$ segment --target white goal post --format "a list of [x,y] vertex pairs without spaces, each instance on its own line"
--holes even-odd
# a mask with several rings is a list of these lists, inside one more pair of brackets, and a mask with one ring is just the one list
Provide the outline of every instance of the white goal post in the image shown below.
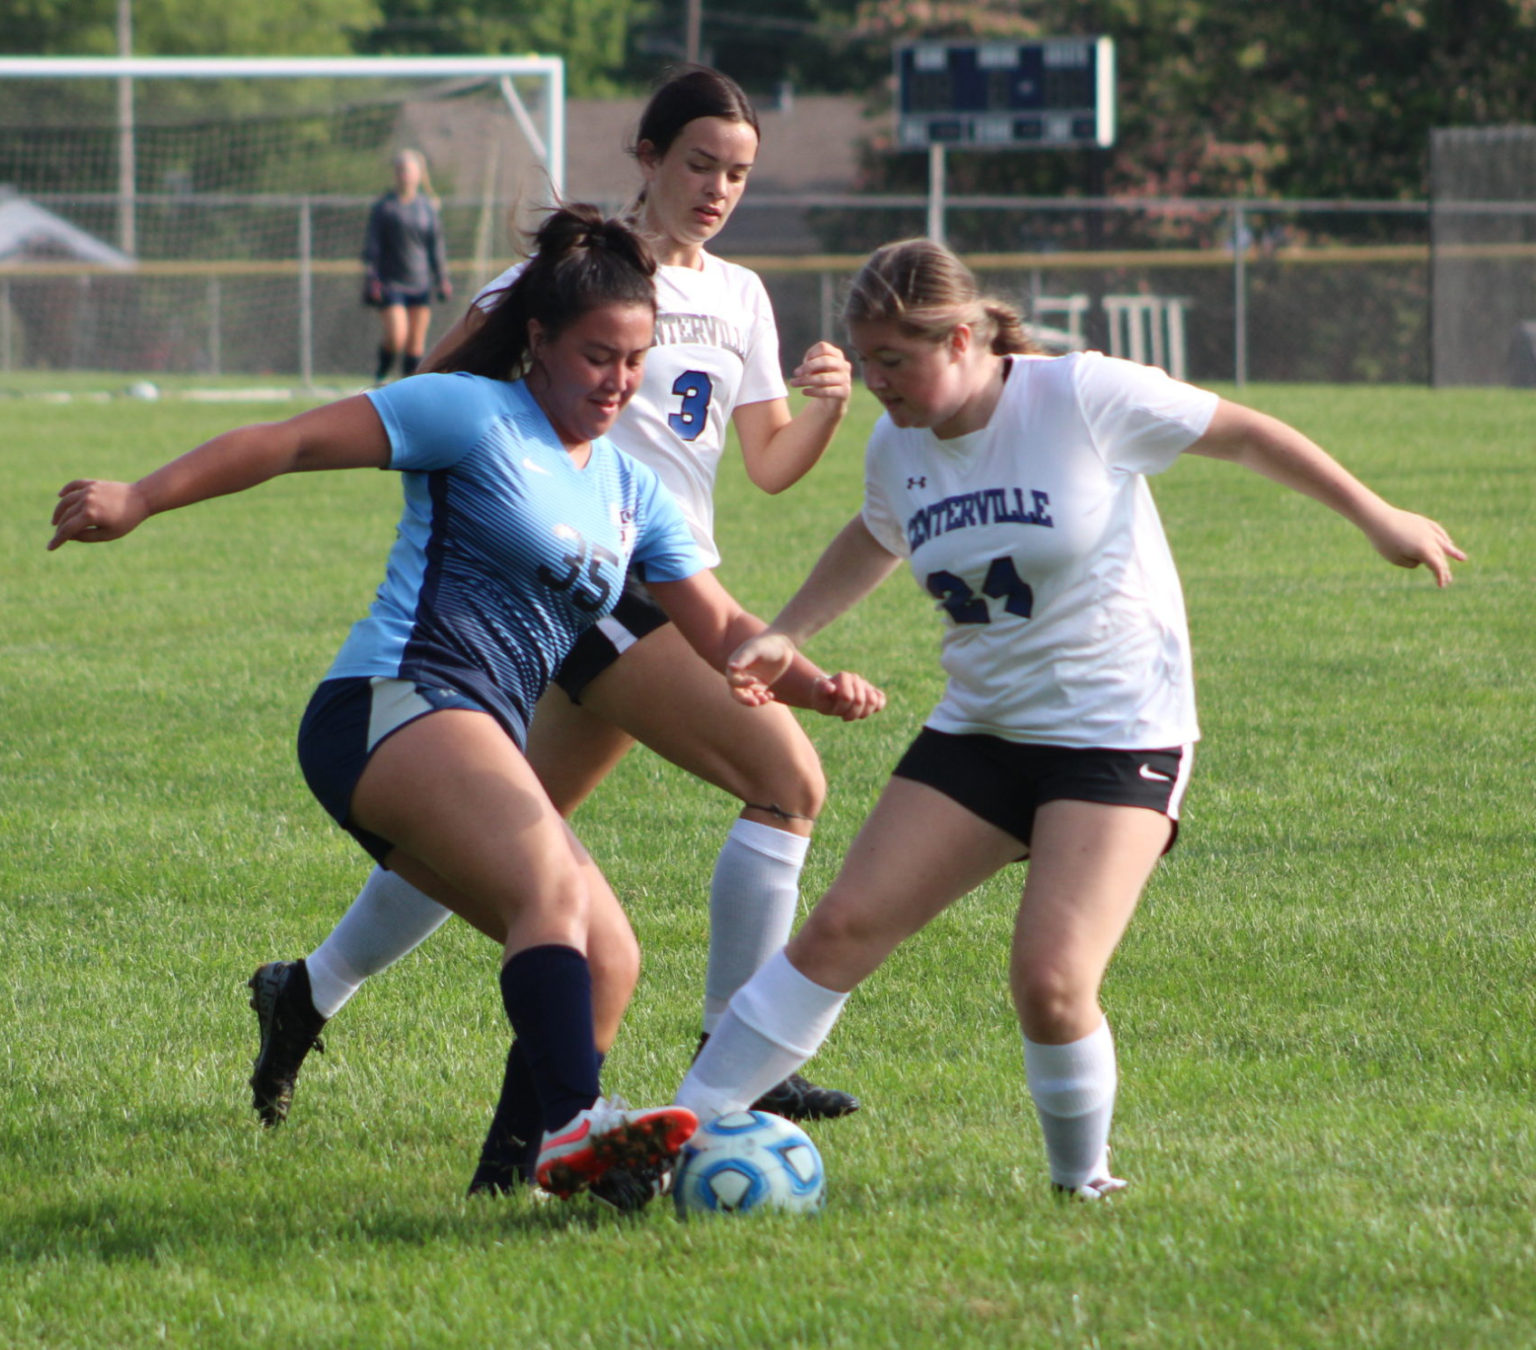
[[[131,82],[140,79],[343,79],[496,77],[501,93],[534,154],[547,171],[556,200],[563,195],[565,156],[564,59],[539,56],[462,56],[424,57],[0,57],[0,79],[110,79],[118,82],[119,193],[131,199],[135,191],[134,121]],[[538,128],[513,84],[514,77],[533,77],[545,83],[544,128]]]
[[564,195],[566,148],[564,61],[550,56],[459,55],[412,57],[0,57],[0,369],[183,370],[194,373],[343,371],[357,366],[359,247],[368,204],[387,183],[389,157],[406,146],[424,151],[441,204],[456,286],[477,285],[518,255],[531,221]]

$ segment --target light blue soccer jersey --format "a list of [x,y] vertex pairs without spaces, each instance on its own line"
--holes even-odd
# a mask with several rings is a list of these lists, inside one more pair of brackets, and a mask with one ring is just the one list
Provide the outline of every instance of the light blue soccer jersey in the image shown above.
[[705,566],[681,512],[652,471],[599,437],[584,468],[577,468],[525,385],[461,374],[416,376],[368,393],[388,432],[393,468],[403,473],[405,508],[385,576],[368,616],[354,626],[326,677],[398,677],[461,691],[487,706],[521,738],[534,704],[578,635],[614,607],[632,561],[650,581],[679,580]]

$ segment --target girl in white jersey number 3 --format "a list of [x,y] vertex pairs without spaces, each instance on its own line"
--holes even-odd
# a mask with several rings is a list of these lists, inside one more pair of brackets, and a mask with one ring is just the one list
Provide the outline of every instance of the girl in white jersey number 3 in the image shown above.
[[[758,276],[705,251],[741,199],[758,147],[757,117],[739,86],[716,71],[698,67],[681,70],[656,91],[641,117],[634,150],[644,181],[635,221],[659,262],[657,332],[640,388],[610,434],[621,448],[653,469],[680,505],[708,566],[720,561],[713,535],[713,487],[730,425],[734,425],[750,479],[770,494],[785,490],[815,466],[841,421],[851,392],[852,367],[832,343],[813,344],[790,380],[808,397],[797,415],[790,412],[770,302]],[[637,740],[745,804],[717,860],[710,893],[711,929],[702,1031],[709,1034],[735,990],[789,937],[798,899],[798,880],[826,787],[815,750],[786,707],[739,708],[646,594],[643,577],[634,574],[615,611],[581,639],[538,707],[529,736],[528,757],[560,812],[568,817]],[[270,1124],[285,1117],[298,1068],[321,1028],[363,981],[412,949],[440,924],[447,913],[398,877],[378,870],[327,940],[303,962],[271,962],[253,976],[262,1042],[252,1081],[255,1107]],[[519,1065],[508,1064],[508,1089],[470,1190],[509,1190],[526,1161],[505,1141],[530,1137],[514,1111]],[[859,1105],[851,1095],[809,1084],[796,1073],[762,1093],[764,1109],[801,1119],[845,1115]],[[612,970],[594,966],[600,1048],[610,1044],[637,972],[618,962]],[[425,364],[476,326],[517,269],[492,282]]]
[[1389,506],[1295,429],[1153,370],[1093,353],[1032,358],[1017,313],[979,295],[972,275],[943,247],[920,239],[879,249],[856,278],[846,312],[851,343],[885,412],[867,447],[865,502],[770,628],[743,646],[729,664],[749,688],[785,668],[801,643],[870,592],[903,558],[946,615],[942,647],[947,689],[854,842],[837,879],[791,942],[740,989],[676,1099],[704,1119],[739,1108],[822,1044],[850,991],[904,939],[1007,864],[1028,857],[1012,947],[1009,982],[1023,1037],[1025,1076],[1040,1120],[1053,1185],[1089,1200],[1124,1186],[1108,1169],[1108,1136],[1118,1074],[1111,1034],[1098,1002],[1101,978],[1158,858],[1171,846],[1197,731],[1189,644],[1180,587],[1146,481],[1186,451],[1243,464],[1340,512],[1393,564],[1427,567],[1441,587],[1450,581],[1449,560],[1465,557],[1436,522]]

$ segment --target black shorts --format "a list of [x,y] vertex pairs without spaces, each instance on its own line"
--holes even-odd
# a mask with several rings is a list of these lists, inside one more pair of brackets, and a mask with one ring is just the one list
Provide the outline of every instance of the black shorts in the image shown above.
[[381,290],[381,296],[376,306],[380,308],[399,306],[410,308],[429,307],[432,297],[432,289],[413,290],[391,283],[383,283]]
[[430,712],[451,708],[490,712],[480,702],[458,691],[422,685],[409,680],[357,677],[325,680],[315,691],[302,719],[298,739],[298,757],[308,786],[327,812],[381,865],[393,846],[390,842],[355,825],[350,818],[350,803],[357,784],[374,750],[391,734]]
[[580,703],[582,694],[588,684],[620,658],[635,642],[669,622],[667,615],[655,602],[635,569],[631,569],[626,576],[624,588],[614,609],[580,635],[552,679],[576,703]]
[[1015,743],[985,734],[950,734],[924,727],[892,773],[932,787],[982,819],[1029,845],[1036,809],[1049,800],[1075,800],[1142,807],[1167,816],[1174,824],[1165,853],[1177,838],[1179,809],[1192,765],[1193,746],[1151,750],[1085,749]]

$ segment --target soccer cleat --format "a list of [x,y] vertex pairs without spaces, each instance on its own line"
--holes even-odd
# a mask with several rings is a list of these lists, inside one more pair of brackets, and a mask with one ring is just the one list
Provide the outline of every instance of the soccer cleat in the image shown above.
[[494,1197],[512,1195],[530,1187],[531,1183],[526,1171],[515,1165],[493,1163],[482,1159],[477,1168],[467,1189],[467,1198],[482,1195]]
[[767,1112],[795,1121],[830,1119],[848,1115],[860,1109],[859,1099],[849,1093],[812,1084],[799,1074],[795,1072],[764,1093],[753,1105],[751,1109]]
[[1087,1202],[1096,1201],[1127,1187],[1129,1183],[1125,1180],[1112,1177],[1106,1174],[1083,1183],[1075,1187],[1053,1182],[1052,1187],[1053,1192],[1074,1199]]
[[587,1188],[616,1168],[668,1167],[697,1128],[697,1116],[685,1108],[673,1106],[636,1110],[627,1108],[619,1098],[600,1099],[558,1131],[544,1134],[533,1176],[538,1187],[565,1198]]
[[[830,1119],[846,1116],[861,1108],[859,1098],[840,1090],[824,1088],[811,1083],[798,1073],[793,1073],[760,1096],[750,1109],[762,1111],[795,1121]],[[694,1055],[695,1061],[709,1039],[709,1033],[702,1033]]]
[[253,1107],[268,1128],[282,1123],[287,1117],[299,1069],[311,1048],[323,1053],[324,1047],[319,1033],[326,1020],[315,1011],[309,996],[307,972],[301,962],[270,962],[258,968],[246,985],[253,991],[249,1006],[257,1012],[260,1044],[249,1083],[253,1094]]
[[494,1130],[484,1143],[478,1164],[467,1191],[468,1196],[484,1195],[503,1196],[534,1188],[532,1173],[538,1152],[537,1144],[531,1146],[517,1136],[508,1134],[499,1138]]
[[634,1213],[641,1210],[652,1201],[668,1193],[672,1184],[673,1170],[669,1164],[662,1163],[635,1167],[616,1167],[605,1173],[590,1185],[587,1192],[593,1199],[620,1213]]

